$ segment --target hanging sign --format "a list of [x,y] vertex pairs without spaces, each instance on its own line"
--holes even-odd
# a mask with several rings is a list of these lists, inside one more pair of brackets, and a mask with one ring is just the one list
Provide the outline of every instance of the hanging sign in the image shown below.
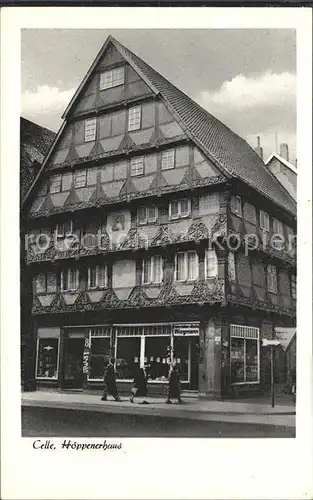
[[89,351],[85,350],[83,353],[83,372],[84,374],[88,374],[89,372]]

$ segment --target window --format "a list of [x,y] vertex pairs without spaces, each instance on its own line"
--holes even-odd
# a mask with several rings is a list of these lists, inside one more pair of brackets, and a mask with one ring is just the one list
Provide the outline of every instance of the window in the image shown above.
[[85,142],[94,141],[96,138],[96,132],[97,120],[96,118],[93,118],[85,120]]
[[191,211],[191,201],[188,199],[184,199],[180,200],[175,200],[170,202],[169,207],[169,217],[171,220],[180,218],[184,218],[189,216]]
[[293,275],[291,277],[291,295],[293,299],[296,299],[297,284],[296,283],[296,277],[297,276]]
[[205,274],[206,278],[209,278],[217,276],[218,272],[218,264],[217,260],[216,251],[213,249],[208,249],[206,250],[205,261]]
[[36,378],[57,379],[58,375],[58,358],[59,342],[59,338],[38,338],[37,343],[37,349]]
[[142,225],[148,223],[155,223],[158,217],[158,210],[156,206],[155,205],[151,205],[149,206],[142,206],[138,208],[137,216],[138,224]]
[[109,362],[112,355],[111,350],[110,340],[111,336],[111,327],[103,327],[99,328],[91,328],[90,333],[90,348],[89,367],[88,380],[103,380],[104,371]]
[[61,273],[61,291],[73,291],[78,289],[79,283],[79,272],[77,269],[73,269],[69,268],[71,269],[63,270]]
[[175,281],[192,281],[198,279],[198,256],[196,251],[189,251],[187,252],[178,252],[175,257]]
[[236,281],[236,273],[235,260],[235,256],[233,252],[229,252],[228,257],[228,276],[230,281]]
[[74,183],[74,187],[77,188],[85,187],[86,185],[86,169],[82,169],[84,170],[78,170],[75,172]]
[[144,157],[142,156],[140,157],[138,157],[132,158],[130,163],[131,169],[131,176],[134,176],[143,175],[144,171]]
[[268,291],[273,293],[277,293],[277,272],[276,267],[272,265],[268,265],[267,268],[267,285]]
[[230,351],[231,377],[231,383],[258,383],[260,379],[260,366],[259,343],[259,328],[236,325],[230,325],[230,338],[231,342]]
[[61,183],[62,175],[60,174],[53,176],[50,179],[50,193],[55,193],[60,192],[61,188]]
[[283,227],[282,223],[278,220],[274,218],[273,221],[273,232],[274,234],[283,235]]
[[175,166],[175,150],[173,149],[174,150],[163,151],[162,154],[162,161],[161,168],[162,170],[173,169]]
[[89,289],[96,288],[102,288],[106,287],[107,283],[107,268],[104,264],[100,266],[96,266],[90,267],[88,269],[88,287]]
[[100,74],[100,90],[104,90],[110,88],[124,84],[125,78],[124,66],[110,70],[106,71]]
[[59,237],[66,237],[67,235],[71,235],[73,231],[73,222],[71,221],[65,221],[67,222],[57,224],[56,227],[56,236]]
[[35,283],[35,292],[36,294],[43,293],[51,293],[56,292],[56,274],[54,273],[48,272],[46,273],[41,273],[36,276]]
[[142,281],[144,284],[155,283],[161,283],[163,276],[163,265],[162,256],[156,255],[143,260],[142,277]]
[[128,114],[128,131],[130,131],[137,130],[141,128],[141,106],[137,106],[130,108]]
[[242,217],[242,200],[240,196],[235,196],[234,205],[234,211],[237,216]]
[[269,222],[269,216],[267,213],[262,210],[260,210],[260,216],[259,218],[260,222],[260,226],[263,230],[268,232],[269,230],[270,223]]

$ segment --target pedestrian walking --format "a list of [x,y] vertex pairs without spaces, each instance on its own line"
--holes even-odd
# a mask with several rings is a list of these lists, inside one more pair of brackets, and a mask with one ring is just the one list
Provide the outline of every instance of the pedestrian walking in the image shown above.
[[112,357],[104,373],[104,389],[103,394],[101,400],[103,401],[107,401],[107,397],[109,393],[111,395],[114,397],[115,401],[120,401],[120,396],[119,398],[116,382],[116,376],[114,364],[115,364],[115,358]]
[[172,404],[171,398],[177,399],[178,403],[182,403],[181,397],[180,382],[180,373],[176,364],[174,363],[173,363],[170,368],[170,369],[168,377],[168,398],[167,396],[166,404]]
[[148,370],[147,372],[148,366],[149,365],[145,365],[145,366],[140,368],[135,375],[133,383],[132,391],[132,395],[129,402],[133,403],[135,397],[143,397],[143,402],[142,400],[141,404],[149,404],[147,400],[146,399],[148,391],[147,390]]

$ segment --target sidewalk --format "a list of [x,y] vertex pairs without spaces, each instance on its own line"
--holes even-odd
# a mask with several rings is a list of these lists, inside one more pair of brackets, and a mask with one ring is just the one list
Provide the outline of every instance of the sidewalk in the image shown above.
[[131,414],[151,416],[171,417],[198,420],[249,423],[291,427],[295,426],[295,406],[278,405],[273,408],[269,405],[257,400],[253,402],[236,401],[217,401],[186,398],[183,404],[179,405],[174,402],[170,405],[166,405],[163,398],[148,398],[150,405],[142,405],[136,402],[132,405],[127,397],[118,402],[111,400],[102,403],[99,395],[80,393],[72,393],[40,391],[22,393],[22,406],[28,406],[50,408],[57,408],[101,412]]

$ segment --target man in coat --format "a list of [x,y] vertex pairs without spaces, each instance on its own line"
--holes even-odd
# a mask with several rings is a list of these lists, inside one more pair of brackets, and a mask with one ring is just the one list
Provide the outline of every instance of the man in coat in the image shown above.
[[170,404],[172,403],[171,398],[177,398],[178,402],[178,403],[182,403],[180,392],[180,374],[177,366],[174,362],[170,368],[169,374],[168,377],[168,395],[167,399],[166,404]]
[[104,391],[101,400],[106,402],[108,394],[112,395],[114,397],[115,401],[120,401],[120,396],[119,398],[116,382],[116,375],[114,366],[115,362],[115,358],[112,357],[105,371],[104,376]]
[[149,404],[147,400],[146,402],[147,392],[147,385],[148,375],[147,371],[148,365],[145,364],[145,366],[140,368],[137,372],[134,379],[132,390],[132,395],[129,402],[133,403],[134,397],[143,397],[143,400],[141,404]]

